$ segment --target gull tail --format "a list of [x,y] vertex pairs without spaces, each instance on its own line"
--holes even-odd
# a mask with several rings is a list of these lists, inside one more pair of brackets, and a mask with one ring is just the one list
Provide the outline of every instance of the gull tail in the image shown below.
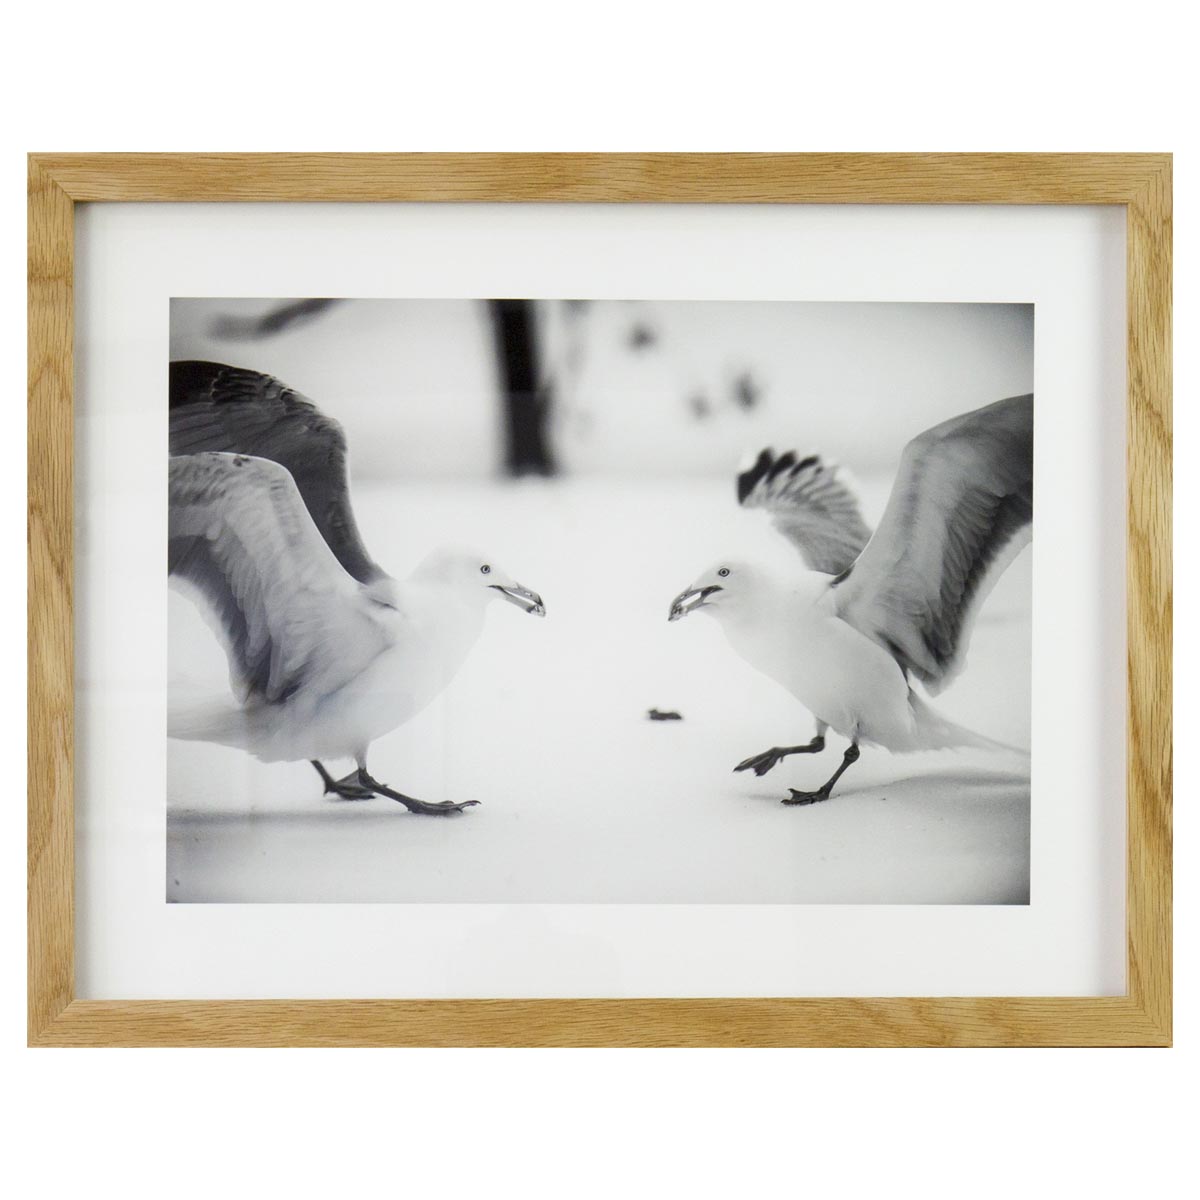
[[241,749],[247,749],[247,724],[245,712],[230,700],[207,700],[172,706],[168,713],[168,738],[213,742]]
[[912,713],[914,738],[913,750],[925,750],[959,748],[979,748],[1016,755],[1029,760],[1029,751],[986,737],[953,722],[943,716],[914,692],[909,691],[909,705]]

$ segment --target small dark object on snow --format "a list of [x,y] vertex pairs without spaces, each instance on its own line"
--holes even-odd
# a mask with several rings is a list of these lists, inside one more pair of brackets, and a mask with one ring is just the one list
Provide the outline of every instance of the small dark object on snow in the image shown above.
[[656,708],[653,708],[648,711],[648,718],[653,721],[677,721],[683,719],[681,714],[676,711],[661,711]]

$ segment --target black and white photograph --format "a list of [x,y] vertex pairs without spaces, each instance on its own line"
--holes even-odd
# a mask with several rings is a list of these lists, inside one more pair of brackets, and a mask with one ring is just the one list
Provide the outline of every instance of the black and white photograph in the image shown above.
[[169,312],[167,900],[178,903],[738,904],[1027,905],[1030,891],[1034,313],[1033,305],[676,300],[247,298],[176,297]]

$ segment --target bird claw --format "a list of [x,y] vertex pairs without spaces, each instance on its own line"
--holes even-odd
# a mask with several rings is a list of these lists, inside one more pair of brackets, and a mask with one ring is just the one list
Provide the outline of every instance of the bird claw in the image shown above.
[[359,780],[356,772],[352,772],[342,778],[335,781],[327,780],[324,795],[333,797],[337,800],[352,801],[359,801],[372,798],[377,794],[374,790],[362,784]]
[[325,788],[325,796],[332,796],[335,800],[349,801],[360,801],[374,798],[375,793],[369,789],[353,785],[338,784]]
[[753,770],[756,776],[762,777],[781,761],[783,756],[773,749],[750,757],[744,760],[733,769],[735,773],[749,769]]
[[809,805],[829,799],[829,792],[823,789],[813,792],[807,792],[789,789],[790,795],[781,799],[781,804],[792,806],[800,806]]
[[421,815],[445,815],[460,812],[469,807],[479,805],[480,801],[472,800],[461,802],[427,802],[408,796],[380,783],[367,773],[364,769],[360,769],[357,776],[361,787],[373,789],[375,793],[384,796],[404,805],[409,812]]
[[409,811],[421,815],[447,815],[460,812],[472,806],[476,806],[481,803],[476,800],[470,800],[463,802],[427,802],[407,799],[400,802],[405,804]]

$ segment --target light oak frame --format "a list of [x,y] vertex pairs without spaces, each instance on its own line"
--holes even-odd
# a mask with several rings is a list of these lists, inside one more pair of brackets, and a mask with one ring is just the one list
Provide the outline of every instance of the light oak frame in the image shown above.
[[[32,1046],[700,1045],[704,1046],[1169,1045],[1171,1035],[1171,786],[1172,782],[1171,401],[1171,157],[1159,154],[533,154],[37,154],[29,156],[29,555],[28,1038]],[[73,305],[75,204],[126,201],[383,201],[1123,205],[1127,224],[1127,596],[1128,662],[1127,993],[1120,997],[409,1000],[93,1001],[74,996]]]

